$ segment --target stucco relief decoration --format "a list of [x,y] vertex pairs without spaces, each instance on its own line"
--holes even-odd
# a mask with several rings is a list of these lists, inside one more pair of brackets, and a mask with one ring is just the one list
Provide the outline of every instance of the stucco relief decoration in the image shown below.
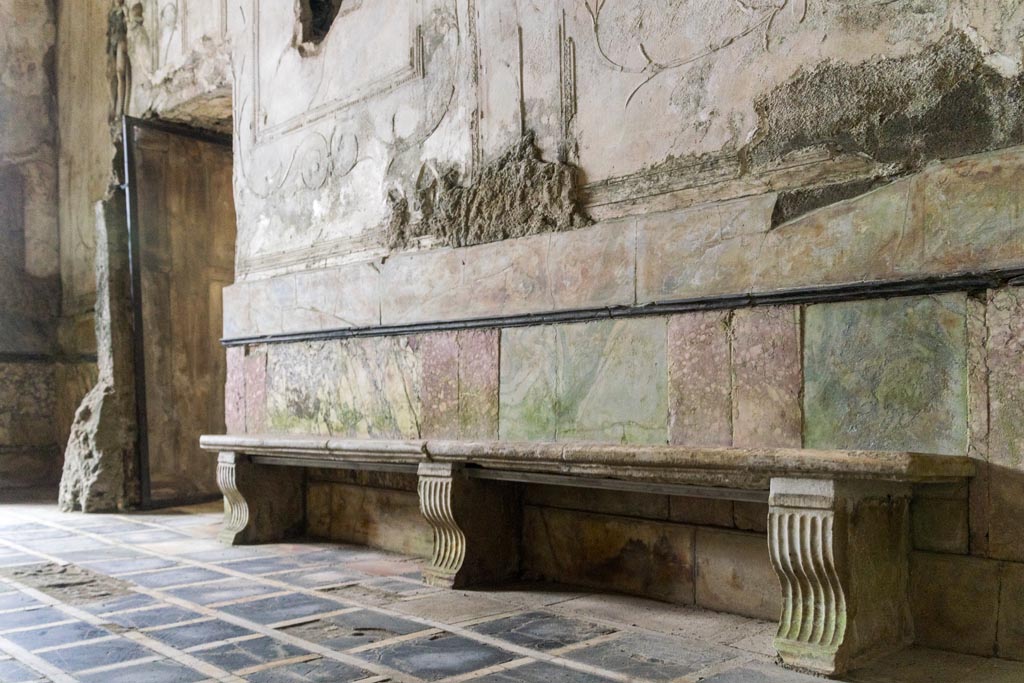
[[[585,0],[585,9],[589,16],[596,51],[605,67],[617,72],[637,75],[638,81],[623,104],[627,108],[642,89],[663,74],[679,70],[711,57],[740,41],[753,39],[761,41],[765,50],[769,50],[769,36],[778,17],[785,10],[789,9],[800,23],[807,13],[807,0],[662,0],[655,2],[628,0]],[[636,36],[638,41],[627,47],[607,38],[614,30],[614,35]],[[683,34],[688,40],[677,43],[679,23],[689,28]]]
[[[318,259],[379,252],[387,214],[387,190],[413,184],[426,158],[447,158],[465,166],[472,157],[464,126],[467,114],[455,103],[458,89],[471,81],[472,64],[460,56],[464,47],[459,4],[454,0],[413,0],[396,4],[379,0],[345,0],[336,6],[337,16],[314,50],[300,40],[306,0],[282,3],[265,0],[242,0],[246,24],[235,45],[235,117],[237,189],[254,201],[242,203],[241,223],[267,226],[259,234],[240,231],[238,243],[240,273],[254,272],[304,261],[314,251]],[[294,193],[313,193],[312,201],[292,202],[286,198]]]

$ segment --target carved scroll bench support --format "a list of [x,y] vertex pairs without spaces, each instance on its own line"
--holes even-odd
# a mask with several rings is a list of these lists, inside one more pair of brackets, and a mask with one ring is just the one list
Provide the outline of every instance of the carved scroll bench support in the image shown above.
[[217,483],[224,496],[225,516],[219,540],[226,545],[244,545],[279,541],[302,533],[305,519],[304,496],[304,470],[254,464],[250,456],[231,452],[221,452],[218,457]]
[[910,486],[884,482],[775,478],[771,481],[769,523],[769,547],[771,559],[782,585],[784,605],[774,646],[786,665],[828,675],[840,675],[859,662],[903,648],[912,641],[912,625],[908,598],[909,516]]
[[519,544],[521,517],[518,485],[468,478],[462,465],[449,463],[423,463],[418,466],[418,488],[421,512],[433,529],[433,553],[429,565],[423,571],[425,581],[433,586],[457,588],[492,583],[517,576],[519,568]]

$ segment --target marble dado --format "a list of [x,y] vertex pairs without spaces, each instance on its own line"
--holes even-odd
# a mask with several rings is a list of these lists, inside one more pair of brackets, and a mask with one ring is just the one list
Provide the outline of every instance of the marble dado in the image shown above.
[[[254,347],[244,360],[265,363],[265,387],[262,393],[253,385],[253,373],[245,372],[245,425],[265,424],[249,432],[268,430],[274,432],[384,438],[492,438],[497,433],[498,395],[498,332],[490,330],[467,330],[381,339],[370,338]],[[238,400],[239,392],[231,387],[240,375],[229,358],[228,398]],[[228,415],[238,424],[239,405],[228,409]]]
[[667,325],[665,317],[644,319],[506,329],[502,333],[500,397],[500,437],[507,440],[598,440],[634,443],[665,443],[667,435],[668,404],[667,397],[666,342]]
[[[327,434],[350,437],[475,439],[497,437],[507,441],[580,441],[721,446],[909,450],[954,455],[968,452],[968,295],[955,294],[795,306],[781,306],[515,328],[434,332],[416,335],[231,347],[228,359],[227,413],[231,433]],[[990,362],[1003,369],[993,382],[993,436],[1002,467],[1021,469],[1014,459],[1013,382],[1013,307],[1001,310],[1020,297],[1014,289],[993,293],[990,319],[1006,329],[991,336],[997,347]]]
[[225,290],[225,337],[229,339],[384,325],[395,325],[629,305],[721,295],[769,292],[784,289],[899,279],[1024,266],[1024,210],[1021,206],[1019,179],[1024,170],[1024,148],[1010,149],[944,162],[856,198],[831,205],[773,229],[771,219],[777,195],[771,193],[716,204],[604,223],[571,232],[539,235],[478,246],[404,253],[376,262],[240,282]]
[[805,445],[815,449],[855,444],[863,448],[894,450],[906,448],[944,454],[965,454],[967,447],[967,295],[959,293],[945,295],[851,302],[807,306],[804,330],[805,358],[804,427]]

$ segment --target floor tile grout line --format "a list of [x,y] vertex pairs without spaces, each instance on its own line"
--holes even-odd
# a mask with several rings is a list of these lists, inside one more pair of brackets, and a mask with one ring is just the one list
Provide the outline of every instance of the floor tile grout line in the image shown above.
[[417,631],[409,634],[399,635],[371,643],[368,643],[344,650],[349,654],[357,654],[377,649],[385,648],[400,643],[427,637],[431,637],[443,633],[442,629],[432,628]]
[[261,664],[238,670],[236,675],[245,676],[265,671],[270,671],[274,669],[301,663],[315,661],[323,658],[315,654],[308,654]]
[[[192,657],[172,648],[168,648],[158,641],[136,631],[128,631],[121,634],[124,638],[131,640],[144,647],[164,656],[186,665],[199,672],[208,676],[212,676],[222,681],[236,681],[230,673]],[[96,626],[102,627],[106,622],[100,617],[62,602],[52,596],[9,578],[0,576],[0,582],[13,586],[24,593],[59,610],[80,621]],[[173,653],[168,655],[168,649]]]
[[232,637],[191,646],[181,649],[181,651],[188,653],[201,652],[222,647],[225,645],[230,645],[258,639],[264,637],[261,633],[251,633],[245,635]]
[[[618,681],[625,682],[631,680],[626,675],[605,670],[578,662],[534,651],[504,641],[479,634],[453,624],[448,624],[374,605],[365,605],[336,596],[257,577],[242,572],[226,571],[217,565],[181,558],[181,562],[222,572],[234,577],[280,587],[284,590],[322,599],[326,599],[343,605],[358,607],[390,616],[417,622],[525,657],[530,657],[587,673],[593,673]],[[132,547],[119,540],[102,536],[97,534],[85,533],[85,535],[106,544],[123,547]],[[167,559],[174,557],[163,553],[140,547],[137,551],[150,555]],[[49,520],[38,522],[54,528],[67,530],[66,526]],[[156,589],[154,597],[160,598],[160,592]],[[143,594],[154,589],[147,589]]]
[[43,654],[80,646],[98,644],[119,639],[115,633],[111,635],[75,641],[71,643],[62,644],[47,646],[29,650],[34,654]]
[[698,683],[705,679],[715,675],[744,665],[754,660],[753,656],[739,656],[722,661],[702,668],[696,671],[673,680],[671,683]]
[[150,656],[94,667],[87,669],[74,672],[74,676],[85,676],[122,670],[132,668],[136,666],[158,662],[167,660],[164,656],[157,655]]
[[23,554],[28,555],[33,555],[44,558],[51,563],[61,566],[65,566],[71,563],[54,556],[49,555],[40,551],[35,551],[31,549],[4,538],[0,538],[0,542],[8,547],[14,548]]
[[[420,623],[479,642],[526,657],[541,660],[590,673],[596,673],[615,680],[625,681],[629,678],[615,672],[605,671],[595,667],[570,660],[565,660],[517,646],[499,639],[491,638],[469,631],[454,624],[447,624],[392,610],[388,610],[379,606],[365,605],[308,589],[294,587],[279,582],[262,580],[262,582],[271,585],[281,585],[289,591],[336,602]],[[91,534],[86,534],[102,542],[117,546],[123,545],[122,541],[110,539]],[[241,572],[227,572],[228,576],[252,580],[256,578]],[[156,551],[140,548],[142,552],[167,559],[171,557]],[[218,565],[209,565],[200,561],[185,560],[193,566],[213,568]],[[51,522],[42,523],[62,529],[62,525]],[[159,589],[150,589],[159,594]],[[214,609],[212,604],[207,608]],[[258,597],[250,601],[258,601]],[[265,598],[269,596],[259,596]]]
[[77,622],[71,618],[58,621],[41,623],[32,625],[17,627],[0,631],[0,637],[42,629],[73,624]]
[[48,662],[0,636],[0,651],[9,655],[16,661],[49,678],[52,683],[78,683],[76,679]]
[[278,631],[267,626],[226,612],[219,612],[209,607],[190,602],[182,598],[162,595],[158,590],[139,588],[138,592],[160,600],[202,613],[206,613],[220,620],[240,626],[276,640],[313,652],[342,663],[351,665],[378,675],[389,677],[397,677],[401,680],[407,680],[411,683],[423,683],[417,678],[405,678],[401,672],[354,657],[349,656],[340,651]]

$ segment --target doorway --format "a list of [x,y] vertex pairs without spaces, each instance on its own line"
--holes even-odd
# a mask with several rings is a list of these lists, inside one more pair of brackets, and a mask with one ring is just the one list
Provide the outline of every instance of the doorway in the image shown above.
[[154,121],[127,119],[125,126],[125,161],[129,211],[130,253],[135,352],[139,468],[144,507],[159,507],[218,497],[215,459],[199,449],[200,434],[224,432],[225,351],[220,343],[222,324],[222,289],[233,283],[236,226],[232,184],[232,151],[230,137]]

